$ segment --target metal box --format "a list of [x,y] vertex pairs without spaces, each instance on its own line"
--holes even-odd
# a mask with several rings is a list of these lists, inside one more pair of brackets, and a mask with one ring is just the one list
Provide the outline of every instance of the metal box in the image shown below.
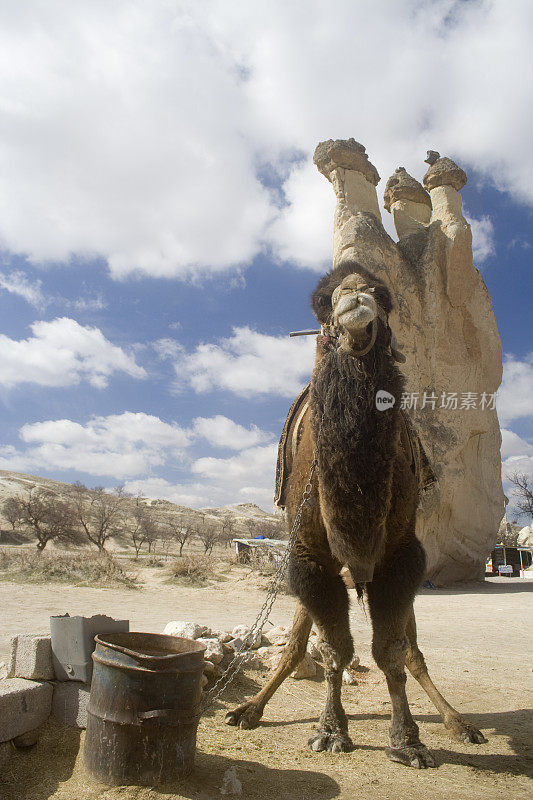
[[88,618],[80,616],[71,617],[68,613],[63,616],[51,616],[50,621],[52,656],[53,664],[57,680],[64,681],[72,680],[90,683],[92,678],[93,664],[91,656],[95,648],[94,637],[99,634],[122,633],[129,633],[129,620],[116,620],[105,615],[98,615]]

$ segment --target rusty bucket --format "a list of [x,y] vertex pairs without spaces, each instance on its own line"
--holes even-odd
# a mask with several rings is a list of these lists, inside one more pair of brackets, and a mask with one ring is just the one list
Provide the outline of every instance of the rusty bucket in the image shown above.
[[199,642],[166,635],[132,632],[99,635],[95,637],[96,648],[93,654],[94,668],[89,702],[84,754],[85,767],[94,778],[109,785],[154,785],[184,777],[192,770],[195,752],[197,727],[200,714],[201,683],[205,647]]

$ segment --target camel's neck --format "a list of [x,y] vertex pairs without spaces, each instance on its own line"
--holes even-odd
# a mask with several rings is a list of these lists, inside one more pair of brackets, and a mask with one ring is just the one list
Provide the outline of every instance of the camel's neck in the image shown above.
[[[370,561],[378,556],[381,545],[379,531],[388,513],[393,466],[398,447],[399,411],[404,380],[383,342],[378,341],[372,351],[362,358],[357,359],[326,346],[317,362],[312,378],[310,400],[313,413],[313,427],[317,451],[321,498],[324,507],[338,530],[346,529],[342,536],[357,540],[362,560]],[[380,389],[395,397],[395,403],[384,410],[377,410],[376,395]]]

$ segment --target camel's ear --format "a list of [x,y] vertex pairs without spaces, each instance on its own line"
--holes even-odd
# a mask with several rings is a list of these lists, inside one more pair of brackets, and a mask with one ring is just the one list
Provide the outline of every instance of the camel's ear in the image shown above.
[[311,303],[312,309],[319,322],[326,323],[330,316],[332,308],[331,299],[331,294],[328,290],[324,291],[317,290],[312,294]]

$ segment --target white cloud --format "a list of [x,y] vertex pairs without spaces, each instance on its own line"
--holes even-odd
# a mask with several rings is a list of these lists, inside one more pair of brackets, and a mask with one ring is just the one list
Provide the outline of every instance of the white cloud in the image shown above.
[[200,484],[174,484],[167,480],[160,478],[149,478],[137,480],[128,481],[123,485],[127,492],[136,495],[140,494],[145,497],[155,499],[163,499],[176,504],[191,507],[199,507],[209,502],[208,496],[202,493],[206,489]]
[[107,304],[101,292],[93,296],[88,295],[80,297],[72,301],[65,301],[67,305],[71,306],[78,311],[99,311],[107,307]]
[[223,447],[235,450],[241,450],[268,441],[272,436],[253,425],[248,429],[221,415],[217,415],[210,418],[196,418],[193,422],[193,429],[196,434],[204,438],[211,444],[218,447]]
[[246,397],[269,394],[293,397],[309,379],[313,368],[315,343],[312,336],[293,339],[262,334],[247,327],[234,327],[232,337],[220,340],[217,344],[200,344],[193,353],[179,352],[174,367],[179,384],[187,383],[198,393],[221,389]]
[[[273,444],[249,448],[230,458],[203,457],[197,460],[191,465],[192,472],[200,476],[216,489],[212,496],[216,498],[219,504],[235,502],[236,496],[240,494],[243,502],[252,501],[269,509],[273,503],[277,446]],[[249,487],[249,480],[253,475],[254,487]]]
[[[272,444],[263,445],[274,437],[252,425],[248,429],[223,416],[196,418],[190,428],[185,428],[174,422],[166,422],[155,416],[144,413],[125,412],[121,414],[96,417],[83,424],[67,419],[51,420],[23,425],[18,434],[26,447],[0,446],[0,469],[38,474],[43,470],[54,473],[68,471],[124,483],[128,491],[189,506],[221,505],[235,501],[236,497],[272,505],[276,447]],[[230,458],[195,457],[194,446],[203,439],[215,446],[241,451]],[[173,482],[157,473],[180,470],[181,479]],[[254,488],[249,486],[251,475],[254,481]],[[191,472],[197,479],[190,480]]]
[[109,377],[115,372],[125,372],[133,378],[146,378],[146,372],[124,351],[107,340],[98,328],[82,326],[71,318],[58,318],[50,322],[41,321],[31,324],[32,337],[18,341],[0,334],[0,385],[8,389],[27,382],[49,387],[70,386],[78,384],[83,379],[98,389],[107,386]]
[[324,180],[317,179],[317,170],[310,159],[293,169],[283,187],[288,205],[276,219],[269,230],[269,238],[275,256],[282,261],[291,261],[297,266],[324,271],[330,264],[332,257],[333,229],[333,218],[335,206],[335,196],[329,184]]
[[31,281],[25,273],[19,270],[15,270],[9,273],[4,273],[0,272],[0,288],[10,293],[20,296],[27,302],[37,308],[42,309],[47,305],[47,301],[42,291],[42,281],[38,279]]
[[510,355],[506,355],[504,359],[503,378],[497,397],[497,408],[500,421],[504,424],[512,420],[530,416],[533,416],[533,353],[530,353],[523,362]]
[[0,464],[3,469],[18,470],[71,470],[98,476],[108,476],[119,480],[145,474],[153,468],[164,465],[169,460],[182,459],[190,441],[189,433],[174,423],[165,423],[157,417],[143,413],[125,412],[121,414],[95,418],[83,425],[68,419],[52,420],[24,425],[20,430],[20,437],[28,446],[25,451],[18,451],[12,447],[4,448],[0,453]]
[[502,428],[501,430],[502,438],[501,452],[502,458],[507,459],[511,457],[533,456],[533,445],[523,439],[511,430]]
[[490,256],[495,255],[495,235],[493,223],[489,216],[484,215],[477,219],[469,215],[465,208],[464,214],[470,224],[472,232],[472,244],[474,265],[481,264]]
[[[2,141],[0,145],[0,246],[26,254],[35,262],[102,255],[116,278],[136,273],[164,276],[204,273],[246,263],[268,243],[280,257],[313,267],[329,256],[331,189],[311,166],[289,165],[295,153],[309,156],[319,139],[353,136],[364,143],[384,179],[400,164],[419,177],[426,148],[433,147],[472,168],[520,201],[533,202],[533,157],[528,134],[533,117],[528,89],[532,12],[530,0],[482,0],[478,2],[390,0],[314,0],[302,14],[302,4],[273,0],[267,4],[220,0],[211,2],[93,3],[25,0],[3,5],[0,15]],[[280,214],[277,194],[262,187],[258,174],[266,163],[288,176],[285,187],[288,204]]]

